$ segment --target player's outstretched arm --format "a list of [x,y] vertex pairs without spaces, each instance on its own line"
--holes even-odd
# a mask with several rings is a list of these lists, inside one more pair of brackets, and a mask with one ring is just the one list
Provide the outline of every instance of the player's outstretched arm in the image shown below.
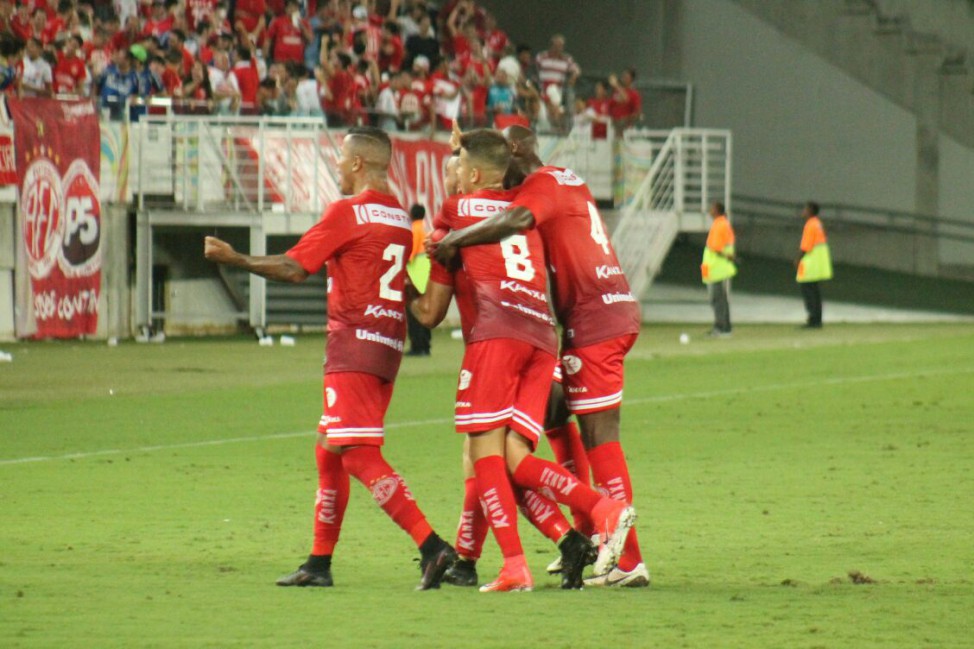
[[475,225],[459,230],[454,230],[437,243],[432,245],[430,252],[436,260],[445,265],[455,256],[459,248],[489,243],[494,243],[532,227],[536,221],[530,210],[524,207],[515,207],[488,219],[483,220]]
[[432,329],[439,325],[445,317],[454,292],[453,286],[441,284],[434,281],[429,281],[426,292],[410,301],[408,307],[417,321],[425,327]]
[[297,261],[285,255],[259,256],[253,256],[240,253],[234,250],[230,244],[215,237],[207,236],[204,243],[204,254],[206,259],[221,264],[238,267],[271,280],[283,282],[298,283],[306,279],[308,274]]

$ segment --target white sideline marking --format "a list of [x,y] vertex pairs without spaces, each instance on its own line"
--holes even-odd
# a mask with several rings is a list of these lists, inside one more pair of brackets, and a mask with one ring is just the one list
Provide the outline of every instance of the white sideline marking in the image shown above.
[[[936,369],[886,374],[843,377],[821,380],[707,391],[672,394],[630,399],[624,399],[623,404],[641,404],[734,395],[757,392],[767,392],[781,390],[893,380],[914,379],[924,377],[974,373],[974,368],[940,370]],[[96,451],[71,453],[62,455],[26,457],[0,460],[0,466],[87,458],[132,453],[146,453],[158,451],[216,446],[246,442],[253,442],[314,436],[314,431],[307,431],[220,439],[164,445],[154,445],[123,449],[108,449]],[[453,424],[453,417],[446,418],[388,423],[385,428],[393,429],[433,425]]]

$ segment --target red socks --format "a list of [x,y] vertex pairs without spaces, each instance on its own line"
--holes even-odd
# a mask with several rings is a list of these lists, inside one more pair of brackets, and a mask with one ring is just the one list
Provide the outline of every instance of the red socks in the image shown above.
[[458,527],[455,549],[460,557],[467,560],[475,560],[479,559],[489,526],[480,505],[475,478],[467,478],[464,484],[464,498],[460,521]]
[[314,537],[311,555],[331,555],[338,540],[343,519],[349,496],[349,476],[343,466],[341,455],[329,452],[318,443],[315,449],[318,472],[318,488],[314,510]]
[[477,460],[474,465],[477,490],[485,517],[499,545],[502,555],[505,559],[524,554],[517,530],[517,510],[513,491],[508,478],[504,459],[496,454]]
[[345,449],[342,455],[342,463],[346,471],[357,479],[370,490],[375,501],[393,521],[410,535],[418,547],[422,544],[431,533],[432,529],[410,493],[404,481],[384,459],[379,448],[374,446],[353,446]]
[[572,473],[581,482],[586,485],[590,485],[590,467],[588,457],[577,426],[573,421],[562,426],[544,431],[552,448],[556,462]]
[[552,462],[528,455],[518,465],[512,476],[513,481],[517,486],[535,491],[569,507],[589,513],[602,497],[591,488],[581,483],[564,468]]
[[515,490],[520,510],[527,519],[545,536],[553,542],[557,544],[566,533],[572,528],[556,504],[532,490],[519,488]]
[[[595,486],[613,499],[632,503],[633,491],[626,461],[619,442],[610,442],[598,446],[588,451],[588,456],[591,465]],[[636,530],[632,529],[628,535],[619,563],[619,569],[629,571],[643,561],[637,539]]]
[[[590,464],[578,428],[574,422],[569,422],[563,426],[545,431],[546,435],[554,454],[556,462],[573,474],[583,485],[590,486]],[[571,510],[575,528],[585,536],[590,536],[595,532],[590,519],[585,513],[576,509]]]

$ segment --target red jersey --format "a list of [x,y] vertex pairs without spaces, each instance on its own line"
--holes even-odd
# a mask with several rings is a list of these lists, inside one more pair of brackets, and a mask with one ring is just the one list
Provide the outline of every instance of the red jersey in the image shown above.
[[[547,281],[541,237],[535,229],[511,236],[498,243],[467,247],[461,250],[461,257],[469,282],[476,314],[468,342],[502,338],[520,340],[552,354],[557,354],[557,339],[546,293]],[[485,190],[462,196],[450,196],[441,207],[442,221],[452,230],[460,230],[503,212],[517,195],[519,190]]]
[[58,36],[65,30],[66,26],[65,21],[58,16],[49,19],[39,36],[39,38],[43,45],[48,45],[58,40]]
[[33,37],[33,27],[28,16],[27,21],[22,21],[19,14],[15,14],[10,20],[9,29],[13,34],[22,40],[26,41]]
[[82,84],[88,75],[86,66],[84,60],[74,56],[70,57],[61,57],[57,64],[53,70],[53,89],[55,93],[62,93],[66,94],[83,92]]
[[485,38],[485,44],[489,56],[495,64],[503,55],[503,51],[508,43],[508,37],[503,31],[496,29],[487,34]]
[[627,98],[625,102],[620,102],[613,96],[609,104],[609,113],[612,118],[616,120],[625,119],[632,116],[638,116],[642,110],[642,100],[640,94],[634,88],[626,88],[625,91]]
[[265,0],[237,0],[235,7],[234,20],[242,24],[248,33],[253,33],[257,28],[260,18],[263,17],[267,9]]
[[256,106],[257,91],[260,81],[255,61],[253,59],[249,61],[238,61],[231,70],[230,74],[236,79],[237,87],[240,93],[242,102],[248,106]]
[[384,42],[380,45],[377,63],[381,71],[397,71],[401,69],[404,57],[404,48],[401,40],[398,36],[394,36],[388,42]]
[[275,62],[303,62],[305,45],[304,34],[301,28],[295,25],[291,17],[282,15],[274,19],[271,23],[267,33],[267,38],[273,40],[272,57]]
[[206,21],[213,23],[214,13],[218,0],[186,0],[185,7],[186,21],[189,31],[195,32],[198,24],[201,22]]
[[146,21],[141,34],[143,38],[153,36],[160,39],[172,29],[174,25],[174,18],[171,14],[167,14],[162,20],[157,21],[151,18]]
[[525,207],[530,210],[543,240],[551,273],[556,313],[565,330],[565,347],[582,347],[620,336],[639,332],[640,310],[621,268],[591,194],[584,181],[568,169],[546,166],[537,170],[526,179],[512,205]]
[[393,382],[400,366],[406,331],[404,304],[404,267],[412,248],[411,219],[394,196],[367,189],[355,197],[336,201],[327,207],[320,221],[305,233],[297,244],[286,253],[309,273],[315,273],[327,264],[328,286],[328,334],[326,350],[325,373],[342,372],[365,372]]

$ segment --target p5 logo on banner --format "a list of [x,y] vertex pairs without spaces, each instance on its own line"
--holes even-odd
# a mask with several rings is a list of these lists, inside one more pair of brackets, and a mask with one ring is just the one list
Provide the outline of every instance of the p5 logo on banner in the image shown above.
[[14,123],[17,165],[20,187],[19,214],[21,233],[31,279],[31,303],[36,325],[36,338],[73,337],[96,332],[101,263],[101,216],[97,175],[100,168],[100,130],[92,102],[73,102],[42,99],[11,100],[8,104]]

